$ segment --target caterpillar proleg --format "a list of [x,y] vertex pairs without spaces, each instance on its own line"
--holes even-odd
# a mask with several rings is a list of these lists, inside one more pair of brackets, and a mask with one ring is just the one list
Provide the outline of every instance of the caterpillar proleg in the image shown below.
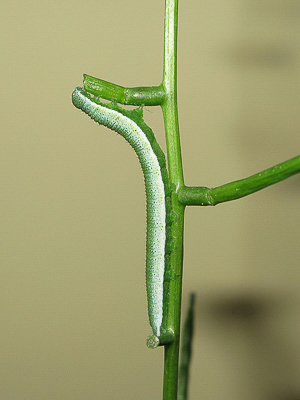
[[153,132],[143,121],[141,108],[129,111],[123,109],[115,104],[101,103],[98,99],[94,98],[81,88],[77,86],[72,95],[73,104],[87,114],[95,121],[115,131],[125,138],[137,153],[144,174],[147,202],[147,229],[146,252],[146,279],[149,319],[154,335],[160,337],[164,313],[166,308],[163,304],[165,267],[169,257],[168,232],[170,228],[170,188],[164,155],[156,141]]

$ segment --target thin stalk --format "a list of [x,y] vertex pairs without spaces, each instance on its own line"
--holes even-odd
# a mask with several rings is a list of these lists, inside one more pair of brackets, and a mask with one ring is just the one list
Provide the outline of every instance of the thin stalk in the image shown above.
[[104,99],[117,102],[121,104],[127,105],[146,106],[153,106],[162,104],[164,97],[164,93],[162,85],[158,86],[144,87],[134,87],[130,88],[121,86],[110,82],[84,74],[84,87],[86,91],[96,96],[99,96]]
[[194,326],[194,314],[195,294],[191,292],[190,297],[190,301],[184,324],[181,335],[180,363],[179,373],[178,392],[178,396],[177,400],[187,400],[188,396],[188,388],[190,368],[191,363],[192,349],[193,336]]
[[256,192],[276,183],[288,178],[300,172],[300,155],[246,178],[228,183],[215,188],[199,187],[181,187],[179,194],[179,199],[182,204],[187,205],[212,206],[224,202],[241,198]]
[[164,381],[163,400],[175,400],[177,396],[180,329],[181,296],[182,286],[183,235],[184,211],[184,207],[178,200],[178,191],[183,185],[183,178],[181,154],[179,131],[177,101],[177,32],[178,10],[178,0],[165,0],[165,7],[164,68],[162,85],[165,93],[165,96],[162,105],[166,136],[169,174],[171,182],[175,188],[172,198],[172,207],[174,214],[174,221],[172,225],[172,237],[174,241],[174,249],[171,255],[171,259],[172,279],[170,280],[168,302],[168,312],[166,324],[174,333],[174,341],[170,344],[165,346],[164,371]]

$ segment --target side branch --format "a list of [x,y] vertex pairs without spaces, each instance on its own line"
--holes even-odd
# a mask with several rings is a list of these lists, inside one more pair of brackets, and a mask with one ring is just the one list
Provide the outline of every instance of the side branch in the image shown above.
[[165,95],[163,86],[141,87],[126,88],[106,81],[101,79],[97,78],[84,74],[84,89],[88,92],[96,96],[99,96],[104,99],[117,102],[118,103],[126,105],[147,106],[152,106],[161,105],[164,99]]
[[220,203],[238,199],[258,191],[285,179],[300,172],[300,155],[263,171],[246,178],[232,182],[226,184],[215,188],[199,187],[182,187],[178,194],[179,201],[184,205],[214,206]]

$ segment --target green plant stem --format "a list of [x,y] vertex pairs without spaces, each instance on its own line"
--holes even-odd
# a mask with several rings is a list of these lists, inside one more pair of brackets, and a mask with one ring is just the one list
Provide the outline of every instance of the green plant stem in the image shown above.
[[187,400],[188,396],[188,388],[190,367],[192,351],[192,345],[194,325],[194,313],[195,295],[193,292],[190,296],[189,308],[187,312],[181,336],[180,362],[179,374],[178,389],[178,395],[177,400]]
[[184,206],[178,200],[178,191],[183,185],[183,178],[181,154],[179,131],[177,101],[177,30],[178,8],[178,0],[165,0],[165,7],[164,68],[163,85],[165,96],[162,105],[166,136],[169,174],[171,182],[175,188],[172,197],[172,209],[174,213],[174,221],[172,225],[172,237],[174,241],[174,249],[171,254],[171,260],[172,278],[169,285],[167,327],[174,331],[174,341],[170,344],[165,346],[164,369],[164,381],[163,400],[175,400],[177,397],[178,373],[179,346],[180,334],[180,323],[182,276],[183,240]]
[[226,184],[215,188],[199,187],[189,187],[185,186],[180,188],[179,195],[179,201],[184,205],[214,206],[220,203],[238,199],[263,189],[300,172],[300,155],[246,178],[232,182]]
[[84,89],[88,92],[96,96],[99,96],[104,99],[117,102],[121,104],[127,105],[146,106],[150,106],[161,105],[163,101],[165,94],[162,85],[158,86],[146,87],[141,87],[127,88],[108,82],[107,81],[84,74]]

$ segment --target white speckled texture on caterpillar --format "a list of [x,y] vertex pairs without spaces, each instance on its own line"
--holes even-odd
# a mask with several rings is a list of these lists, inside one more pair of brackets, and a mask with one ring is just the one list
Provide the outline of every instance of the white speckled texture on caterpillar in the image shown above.
[[158,160],[146,135],[140,127],[131,119],[119,112],[115,110],[96,103],[86,96],[83,88],[77,87],[72,94],[72,98],[73,104],[87,114],[98,123],[107,127],[115,131],[121,135],[127,140],[137,153],[144,174],[147,200],[147,246],[146,277],[148,304],[148,309],[150,324],[156,336],[160,336],[160,332],[163,315],[163,286],[165,263],[166,221],[165,190],[160,167]]

